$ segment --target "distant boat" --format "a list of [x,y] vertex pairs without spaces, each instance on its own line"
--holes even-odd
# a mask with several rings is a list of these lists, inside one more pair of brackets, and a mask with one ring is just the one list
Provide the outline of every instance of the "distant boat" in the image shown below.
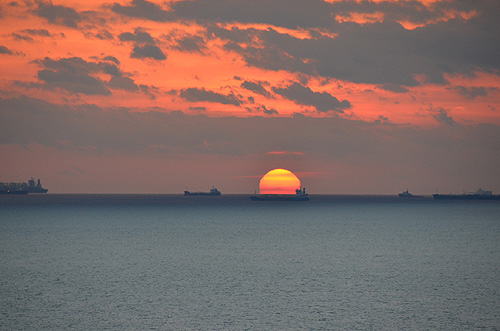
[[420,198],[423,196],[418,196],[414,195],[407,190],[403,192],[398,194],[399,197],[404,198]]
[[217,188],[213,187],[212,187],[209,192],[193,192],[187,191],[189,190],[184,191],[184,196],[220,196],[221,194],[221,193]]
[[306,192],[304,187],[303,189],[298,189],[296,190],[296,194],[258,194],[250,196],[251,201],[309,201],[310,197]]
[[442,199],[463,200],[500,200],[500,195],[494,195],[493,196],[492,191],[485,191],[481,189],[480,189],[474,193],[452,194],[433,194],[434,199]]

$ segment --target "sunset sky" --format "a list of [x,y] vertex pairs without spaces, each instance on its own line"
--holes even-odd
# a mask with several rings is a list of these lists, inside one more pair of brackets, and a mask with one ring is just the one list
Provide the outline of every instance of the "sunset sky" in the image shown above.
[[373,0],[179,0],[73,1],[1,0],[0,11],[0,182],[26,181],[32,176],[40,179],[50,193],[182,193],[183,189],[207,190],[214,185],[224,193],[254,193],[262,176],[273,168],[286,168],[297,175],[310,194],[395,194],[406,189],[416,194],[475,192],[479,187],[500,193],[500,4],[499,0]]

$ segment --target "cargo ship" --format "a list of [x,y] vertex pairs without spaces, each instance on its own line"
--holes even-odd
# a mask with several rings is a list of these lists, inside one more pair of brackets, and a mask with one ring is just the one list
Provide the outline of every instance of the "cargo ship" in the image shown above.
[[184,191],[184,196],[220,196],[221,194],[221,193],[217,188],[213,187],[212,187],[209,192],[191,192],[187,190]]
[[9,183],[0,183],[0,194],[18,194],[39,193],[47,193],[48,189],[43,188],[40,182],[39,178],[36,185],[33,177],[30,179],[27,184],[26,182],[20,183],[13,182]]
[[434,199],[443,200],[445,199],[450,200],[500,200],[500,195],[496,195],[492,194],[492,191],[487,191],[480,189],[479,190],[473,193],[453,194],[433,194]]
[[306,193],[305,188],[301,188],[296,190],[296,194],[256,194],[249,197],[253,201],[309,201],[310,197],[309,194]]

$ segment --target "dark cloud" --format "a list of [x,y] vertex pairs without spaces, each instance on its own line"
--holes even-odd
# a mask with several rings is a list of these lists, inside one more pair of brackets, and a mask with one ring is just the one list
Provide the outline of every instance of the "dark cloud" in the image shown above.
[[200,21],[255,23],[264,23],[291,28],[301,27],[306,28],[322,26],[330,26],[332,21],[331,5],[321,0],[310,0],[306,1],[296,0],[258,0],[250,1],[216,0],[201,1],[200,0],[175,2],[171,4],[171,9],[177,17],[184,19]]
[[113,76],[110,80],[107,85],[109,87],[113,89],[119,89],[131,91],[135,91],[139,90],[139,88],[131,78],[127,77],[119,77]]
[[141,46],[139,45],[134,47],[132,52],[131,54],[131,58],[136,58],[141,59],[148,58],[156,60],[165,60],[167,57],[159,47],[155,45],[146,44],[146,45]]
[[134,32],[134,33],[129,32],[123,33],[119,35],[119,39],[122,41],[132,41],[138,43],[156,44],[155,43],[155,41],[150,34],[146,32],[140,28],[136,28]]
[[34,41],[34,38],[28,35],[21,34],[17,33],[12,33],[12,38],[13,36],[14,40],[21,41],[26,41],[30,42]]
[[179,39],[176,44],[175,47],[177,49],[184,52],[194,52],[203,53],[203,51],[207,48],[205,42],[204,38],[200,36],[186,36],[184,37]]
[[257,94],[258,94],[262,95],[268,98],[272,97],[271,96],[271,93],[264,88],[261,83],[262,82],[255,83],[257,82],[245,81],[240,86]]
[[253,113],[256,112],[263,113],[267,115],[275,115],[279,114],[277,110],[273,108],[268,108],[264,105],[258,105],[260,106],[250,107],[245,107],[245,109],[249,112]]
[[59,88],[72,93],[78,93],[90,95],[110,95],[111,93],[100,79],[90,76],[88,72],[74,72],[62,70],[55,70],[43,69],[38,72],[37,77],[45,83],[41,86],[48,89]]
[[293,54],[298,51],[303,52],[302,47],[316,47],[319,45],[309,45],[303,44],[303,39],[298,39],[287,34],[281,34],[270,28],[264,31],[253,29],[242,30],[238,28],[233,28],[229,30],[217,28],[212,28],[210,32],[212,36],[225,39],[224,35],[230,35],[224,47],[228,51],[233,51],[240,54],[249,65],[270,70],[285,70],[293,72],[311,74],[317,73],[316,64],[303,59],[309,58],[304,54]]
[[120,63],[120,62],[116,57],[112,56],[107,56],[103,58],[103,60],[108,61],[114,62],[115,64],[119,65]]
[[450,126],[455,124],[456,123],[452,117],[448,115],[448,111],[442,107],[438,107],[440,108],[430,110],[431,112],[432,117],[437,121],[442,124]]
[[175,29],[166,34],[161,36],[162,40],[167,44],[169,48],[178,50],[184,52],[198,53],[203,54],[207,48],[205,37],[205,35],[190,34],[180,29]]
[[[318,0],[307,1],[293,0],[257,0],[252,2],[228,0],[199,0],[171,2],[168,10],[145,0],[134,0],[130,6],[114,5],[112,9],[124,15],[160,21],[174,20],[193,20],[207,26],[207,34],[226,41],[225,50],[239,52],[249,65],[272,70],[282,70],[334,78],[360,83],[367,83],[383,85],[393,90],[397,86],[415,86],[421,84],[415,80],[415,75],[425,75],[429,83],[446,84],[445,75],[454,73],[471,74],[477,70],[500,71],[500,45],[497,41],[500,34],[500,25],[497,18],[500,8],[494,0],[480,2],[454,1],[442,1],[425,5],[418,1],[382,2],[360,1],[336,1],[332,3]],[[215,22],[261,23],[292,28],[310,29],[311,38],[300,39],[284,33],[279,33],[271,29],[265,30],[232,28],[225,29],[213,24]],[[339,23],[335,21],[336,15],[347,17],[352,13],[369,14],[383,13],[383,21],[371,24]],[[401,21],[428,25],[412,30],[407,30],[400,25]],[[178,48],[198,52],[200,43],[188,44]],[[472,18],[462,19],[461,13],[469,15],[476,13]],[[456,13],[457,17],[449,20],[449,13]]]
[[43,3],[39,3],[38,8],[33,12],[37,15],[46,19],[51,23],[55,24],[62,25],[69,27],[76,28],[82,19],[81,15],[73,9],[69,7],[58,5],[47,4]]
[[46,29],[26,29],[19,31],[22,33],[24,33],[32,36],[36,36],[49,37],[54,36]]
[[163,52],[160,47],[156,45],[156,41],[150,34],[145,31],[140,27],[135,29],[134,33],[127,32],[119,35],[119,39],[122,41],[131,42],[135,45],[130,56],[133,58],[144,59],[148,58],[156,60],[165,60],[167,57]]
[[466,1],[441,1],[425,5],[418,1],[407,1],[401,2],[383,1],[379,2],[367,1],[351,1],[347,0],[330,2],[319,0],[302,1],[298,0],[255,0],[251,2],[240,0],[197,0],[170,2],[167,9],[146,0],[134,0],[128,5],[114,4],[111,9],[116,13],[130,17],[147,19],[155,21],[192,20],[202,24],[239,22],[244,23],[258,23],[267,24],[294,29],[299,28],[307,29],[322,28],[335,29],[340,25],[336,20],[337,15],[342,21],[350,18],[352,13],[369,15],[383,13],[383,21],[392,23],[403,22],[410,22],[417,24],[448,20],[450,13],[459,13],[470,14],[479,9],[480,12],[496,7],[495,0],[484,1],[480,4]]
[[16,40],[22,40],[31,42],[35,40],[34,37],[54,37],[48,30],[44,29],[25,29],[15,33],[12,33],[13,38]]
[[192,102],[209,102],[239,106],[241,105],[241,100],[233,94],[225,95],[204,89],[204,88],[200,89],[196,88],[188,88],[180,91],[180,96],[186,100]]
[[173,19],[173,14],[170,12],[163,9],[159,6],[153,3],[149,2],[145,0],[133,0],[129,6],[124,6],[118,3],[114,3],[111,9],[113,12],[130,17],[141,18],[147,19],[155,21],[164,22]]
[[326,92],[315,92],[308,88],[296,82],[289,86],[284,88],[278,88],[274,87],[272,88],[273,92],[278,94],[301,105],[311,106],[316,108],[318,112],[327,112],[331,111],[343,114],[345,109],[349,109],[351,105],[348,100],[339,101],[337,98]]
[[406,93],[410,91],[406,88],[400,85],[394,84],[388,83],[390,84],[386,84],[379,86],[379,87],[384,90],[396,93]]
[[190,110],[199,111],[206,111],[206,107],[200,106],[196,107],[189,107]]
[[[125,76],[115,62],[120,62],[112,57],[106,57],[109,62],[90,62],[78,57],[64,58],[56,60],[47,57],[44,59],[35,61],[42,69],[38,71],[37,76],[42,83],[37,83],[27,84],[26,86],[53,90],[57,88],[73,93],[89,95],[111,95],[110,89],[120,89],[130,91],[138,91],[139,87],[135,83],[133,79]],[[103,73],[111,76],[110,81],[105,81],[100,77]]]
[[379,124],[389,124],[391,123],[388,117],[382,116],[384,115],[379,115],[377,119],[373,122]]
[[[253,28],[245,29],[234,27],[229,29],[211,25],[207,29],[207,34],[212,38],[218,38],[225,42],[225,50],[239,53],[249,65],[270,70],[283,70],[310,75],[317,75],[360,83],[378,84],[389,88],[415,86],[422,84],[414,78],[418,75],[423,75],[428,83],[447,84],[445,77],[449,74],[461,74],[472,75],[479,70],[496,73],[500,72],[500,45],[497,41],[500,34],[500,24],[497,18],[500,8],[494,1],[486,1],[477,6],[455,1],[447,2],[437,9],[431,9],[440,16],[454,8],[466,12],[476,10],[477,15],[467,20],[460,17],[427,25],[413,30],[408,30],[395,21],[389,19],[372,24],[336,23],[327,29],[329,35],[311,31],[311,38],[298,38],[286,33],[280,33],[273,29],[259,30]],[[423,21],[436,19],[427,9],[421,14],[421,6],[415,2],[383,2],[377,3],[340,1],[330,5],[336,8],[367,5],[372,8],[384,9],[397,12],[395,8],[410,7],[405,20]]]
[[13,53],[10,49],[5,46],[1,45],[0,46],[0,54],[5,54],[12,55]]
[[372,14],[383,13],[383,17],[384,21],[395,22],[410,22],[416,24],[420,24],[447,19],[450,12],[462,12],[466,13],[472,10],[471,6],[465,6],[460,3],[462,1],[440,1],[430,4],[425,4],[419,1],[407,1],[401,2],[383,1],[379,2],[369,1],[352,1],[344,0],[342,1],[335,1],[331,6],[331,10],[342,19],[349,19],[352,13],[361,14]]
[[85,38],[86,37],[90,39],[95,38],[101,40],[112,40],[114,39],[114,35],[110,32],[108,30],[102,29],[97,32],[89,31],[84,31]]
[[498,90],[498,88],[477,87],[473,87],[455,86],[453,89],[457,91],[459,94],[468,99],[474,99],[481,96],[486,97],[490,93],[499,91]]
[[310,0],[306,2],[298,0],[256,0],[251,2],[226,0],[184,1],[169,3],[170,10],[166,10],[151,2],[144,0],[133,0],[130,5],[126,6],[116,3],[112,6],[112,10],[116,13],[130,17],[142,18],[162,22],[176,20],[193,20],[201,22],[231,22],[254,23],[265,23],[292,28],[305,27],[328,26],[332,20],[331,15],[331,6],[321,0]]

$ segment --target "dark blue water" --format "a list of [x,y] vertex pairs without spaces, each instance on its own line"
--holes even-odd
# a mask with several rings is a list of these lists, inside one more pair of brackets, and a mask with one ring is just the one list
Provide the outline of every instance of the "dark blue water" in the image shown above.
[[500,329],[500,202],[410,200],[389,197],[315,196],[308,202],[251,202],[247,196],[189,197],[162,195],[50,195],[0,196],[0,330],[361,330],[413,330],[436,329],[445,330]]

